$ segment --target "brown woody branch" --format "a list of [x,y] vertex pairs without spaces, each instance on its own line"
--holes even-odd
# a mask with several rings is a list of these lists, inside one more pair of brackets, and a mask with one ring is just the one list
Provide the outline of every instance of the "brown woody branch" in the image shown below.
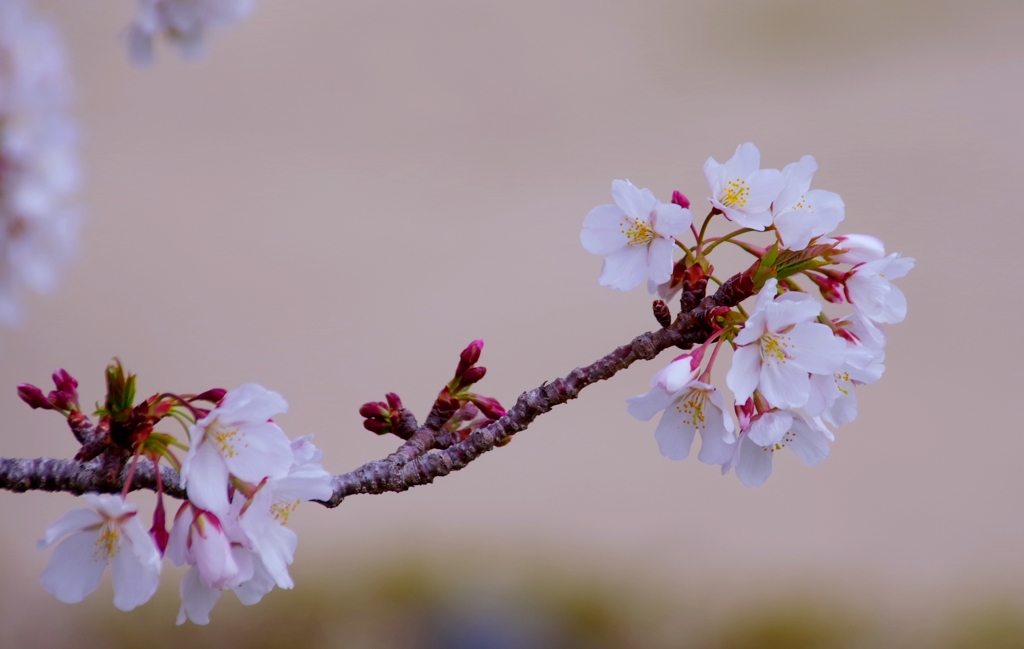
[[[505,442],[555,406],[576,398],[582,389],[598,381],[610,378],[638,360],[650,360],[669,347],[677,346],[685,349],[706,341],[713,331],[713,319],[723,307],[730,308],[753,294],[752,269],[727,280],[713,296],[703,297],[703,285],[698,296],[684,291],[681,302],[684,306],[697,305],[680,313],[668,327],[643,334],[586,367],[575,369],[566,376],[522,394],[505,416],[472,432],[464,440],[441,430],[443,422],[434,408],[422,426],[417,426],[411,413],[404,423],[404,445],[384,459],[367,463],[353,471],[333,477],[333,497],[321,504],[335,508],[347,496],[364,493],[400,492],[463,468],[482,454]],[[21,492],[32,490],[63,491],[78,495],[87,492],[117,493],[123,490],[128,467],[122,456],[104,454],[88,461],[45,459],[0,459],[0,489]],[[140,458],[130,490],[156,490],[156,476],[153,463]],[[179,475],[171,468],[163,466],[161,476],[164,491],[170,496],[183,499],[187,495],[179,486]]]

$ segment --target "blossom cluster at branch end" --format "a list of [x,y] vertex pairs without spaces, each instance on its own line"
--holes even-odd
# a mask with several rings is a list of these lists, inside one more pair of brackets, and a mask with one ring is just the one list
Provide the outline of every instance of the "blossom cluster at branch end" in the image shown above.
[[[320,464],[322,454],[307,436],[291,440],[271,418],[287,410],[287,403],[276,393],[252,383],[230,391],[215,389],[196,395],[158,394],[135,406],[135,380],[116,363],[107,370],[108,393],[95,424],[80,410],[76,381],[62,369],[54,374],[56,389],[47,395],[32,385],[19,386],[19,396],[34,408],[54,410],[65,416],[82,445],[79,457],[107,457],[115,467],[131,462],[124,492],[119,496],[88,493],[83,496],[91,508],[74,509],[48,528],[39,545],[42,550],[56,545],[42,579],[43,587],[63,602],[77,602],[96,589],[107,565],[112,569],[115,607],[128,611],[147,601],[157,590],[163,557],[176,566],[189,566],[180,584],[181,607],[176,621],[208,624],[211,611],[224,590],[232,589],[244,605],[254,604],[275,587],[290,589],[294,584],[288,570],[297,547],[297,536],[287,525],[290,516],[304,500],[326,500],[332,496],[331,476]],[[156,506],[150,531],[143,530],[135,506],[125,500],[138,458],[145,457],[158,466],[164,460],[177,469],[188,498],[179,506],[169,533],[158,471]],[[189,446],[155,427],[168,420],[181,422],[188,434]],[[175,451],[187,450],[184,462],[179,462]],[[196,405],[203,402],[214,403],[212,410]]]
[[[653,377],[650,392],[626,400],[629,413],[645,422],[661,414],[654,437],[663,456],[678,460],[688,457],[696,435],[701,437],[700,461],[721,466],[724,475],[734,469],[745,486],[759,486],[770,477],[774,452],[789,448],[808,465],[816,465],[828,456],[835,429],[857,417],[856,386],[879,381],[884,371],[886,337],[881,325],[902,322],[908,310],[904,294],[892,281],[903,277],[914,267],[914,259],[886,253],[884,243],[874,236],[858,234],[828,237],[845,218],[845,204],[837,193],[810,187],[818,165],[811,155],[781,169],[761,169],[759,149],[745,142],[725,164],[709,158],[704,167],[710,191],[710,210],[699,230],[692,220],[690,201],[679,191],[673,193],[671,212],[650,191],[619,180],[613,183],[614,204],[597,207],[584,219],[580,242],[589,252],[605,257],[599,284],[622,290],[634,289],[647,279],[648,290],[663,299],[654,301],[654,314],[663,327],[672,326],[671,313],[665,301],[679,294],[679,316],[693,311],[704,297],[707,280],[717,281],[708,255],[721,244],[735,245],[755,258],[753,265],[742,274],[757,296],[752,309],[716,307],[695,351],[678,357]],[[711,384],[711,371],[724,344],[735,351],[726,380],[733,399]],[[708,236],[708,226],[718,216],[741,227],[720,237]],[[828,317],[814,291],[827,303],[849,304],[853,311],[840,317]],[[760,232],[773,236],[766,244],[749,241],[745,237]]]

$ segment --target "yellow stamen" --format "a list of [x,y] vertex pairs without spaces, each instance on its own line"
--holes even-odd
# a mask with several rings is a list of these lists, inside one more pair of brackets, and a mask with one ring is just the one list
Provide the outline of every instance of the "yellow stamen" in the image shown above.
[[741,209],[746,206],[749,198],[750,189],[745,180],[738,178],[725,184],[720,195],[719,202],[724,206],[736,209]]
[[119,548],[120,531],[115,521],[107,521],[102,526],[98,537],[95,543],[96,549],[94,556],[99,560],[107,561],[117,555]]
[[655,232],[645,221],[626,216],[626,221],[620,223],[621,231],[627,238],[628,245],[633,246],[648,245],[655,237]]

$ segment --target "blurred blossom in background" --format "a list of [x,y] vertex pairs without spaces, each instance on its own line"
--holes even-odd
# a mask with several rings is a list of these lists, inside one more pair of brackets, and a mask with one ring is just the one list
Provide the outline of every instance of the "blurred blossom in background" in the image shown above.
[[29,3],[18,0],[1,0],[0,5],[0,323],[10,325],[21,321],[23,293],[28,289],[50,293],[57,285],[59,270],[68,260],[75,247],[79,213],[70,201],[78,185],[77,134],[68,114],[70,87],[63,42],[55,26],[36,14]]
[[[225,597],[207,627],[173,627],[180,574],[167,570],[156,598],[128,614],[112,609],[109,581],[77,608],[54,602],[37,581],[48,558],[34,547],[46,526],[79,502],[69,495],[1,493],[0,646],[385,647],[961,648],[1024,647],[1024,440],[1010,410],[1024,382],[1022,343],[1004,330],[1024,317],[1016,269],[1024,230],[1013,200],[1024,174],[1024,4],[1014,0],[735,0],[543,1],[258,2],[249,16],[212,36],[205,57],[185,62],[155,38],[157,65],[143,69],[125,63],[124,39],[139,10],[131,0],[46,1],[33,6],[64,34],[75,82],[89,220],[74,269],[56,299],[27,296],[27,327],[0,332],[3,457],[69,457],[77,446],[64,427],[18,402],[14,387],[64,367],[81,380],[82,404],[102,397],[102,369],[115,354],[140,376],[140,393],[259,383],[284,395],[292,408],[279,422],[293,436],[315,433],[328,471],[339,473],[391,452],[395,443],[362,430],[359,405],[395,390],[421,417],[469,340],[487,340],[487,392],[510,404],[520,393],[593,360],[655,325],[643,290],[621,295],[597,285],[600,261],[579,246],[580,222],[618,177],[652,189],[663,203],[680,189],[701,217],[707,194],[703,160],[726,160],[739,142],[756,141],[769,168],[813,154],[820,165],[814,184],[842,194],[847,215],[836,234],[871,232],[918,264],[900,284],[911,306],[905,323],[890,330],[885,384],[858,388],[859,419],[843,428],[828,458],[813,469],[782,453],[770,482],[753,490],[698,462],[675,463],[659,455],[653,425],[629,417],[624,398],[644,392],[662,362],[639,364],[546,415],[509,444],[454,475],[403,494],[352,497],[334,511],[304,506],[288,521],[303,539],[292,568],[296,585],[248,609]],[[64,209],[75,179],[69,157],[74,140],[62,116],[22,126],[31,183],[8,171],[8,134],[30,92],[6,94],[10,78],[64,97],[60,64],[30,57],[34,76],[13,77],[7,54],[40,28],[10,0],[0,0],[7,13],[0,24],[3,160],[0,218],[38,219],[42,240],[69,242]],[[13,181],[49,192],[12,213]],[[19,269],[16,285],[43,286],[43,271]],[[747,260],[723,250],[720,273],[735,273]],[[23,226],[3,222],[3,246],[19,242]]]

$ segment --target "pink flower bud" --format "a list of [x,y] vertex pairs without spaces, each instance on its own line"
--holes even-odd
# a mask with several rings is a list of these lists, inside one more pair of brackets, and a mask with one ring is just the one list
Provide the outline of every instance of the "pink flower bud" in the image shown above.
[[364,419],[363,424],[364,428],[378,435],[384,435],[390,433],[391,429],[391,423],[376,419]]
[[153,516],[153,525],[149,532],[162,557],[165,553],[169,539],[169,534],[166,528],[166,518],[162,495],[163,494],[159,494]]
[[818,287],[823,298],[832,303],[844,303],[844,298],[845,288],[842,283],[830,277],[819,275],[816,273],[805,273]]
[[403,409],[403,404],[399,396],[395,393],[388,393],[385,395],[388,406],[391,410],[395,411]]
[[484,344],[481,338],[470,343],[460,354],[460,361],[455,374],[456,378],[463,376],[465,372],[479,360]]
[[463,374],[459,385],[464,388],[470,386],[483,379],[486,373],[486,368],[484,367],[475,366],[470,368]]
[[387,404],[380,402],[369,402],[362,405],[359,410],[359,414],[365,418],[385,420],[390,418],[390,410]]
[[497,399],[471,394],[469,398],[480,410],[488,419],[495,420],[506,415],[506,410],[502,407]]
[[54,409],[54,405],[50,402],[39,388],[30,384],[22,384],[17,387],[18,396],[33,409],[41,409],[50,410]]
[[678,205],[684,209],[688,209],[691,204],[688,198],[683,194],[677,190],[673,191],[672,200],[671,202]]
[[193,398],[192,401],[202,401],[215,404],[219,404],[223,399],[227,392],[225,389],[215,388],[206,391]]

